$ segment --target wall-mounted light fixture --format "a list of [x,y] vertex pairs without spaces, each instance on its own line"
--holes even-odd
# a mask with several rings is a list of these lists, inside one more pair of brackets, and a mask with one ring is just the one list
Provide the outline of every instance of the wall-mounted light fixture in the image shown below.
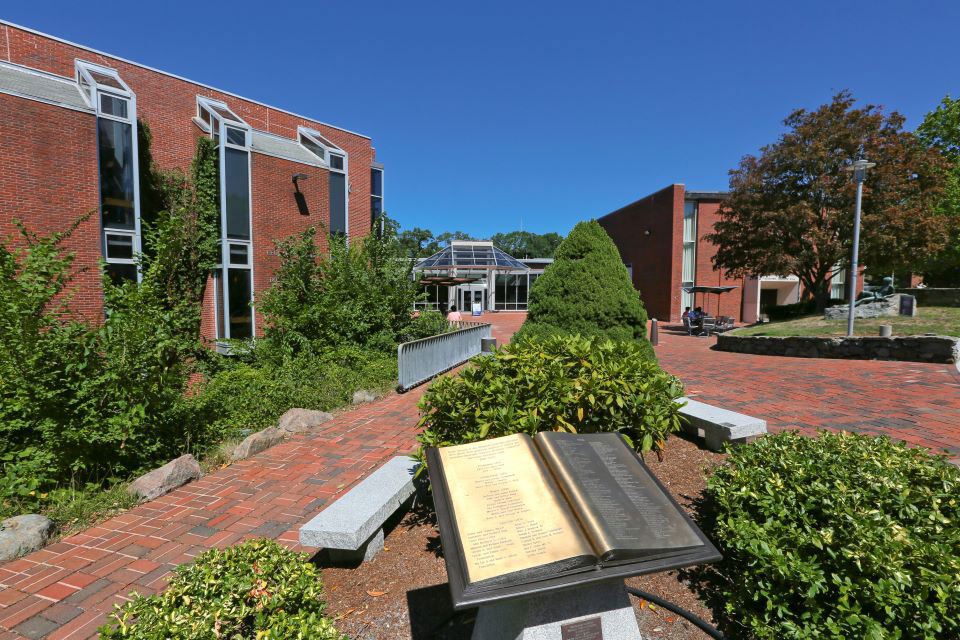
[[301,215],[309,215],[309,209],[304,196],[299,187],[299,181],[306,180],[310,177],[308,174],[301,173],[297,173],[292,175],[292,181],[295,188],[294,196],[299,211]]
[[647,236],[651,235],[651,231],[650,228],[646,228],[643,233],[644,233],[645,236]]

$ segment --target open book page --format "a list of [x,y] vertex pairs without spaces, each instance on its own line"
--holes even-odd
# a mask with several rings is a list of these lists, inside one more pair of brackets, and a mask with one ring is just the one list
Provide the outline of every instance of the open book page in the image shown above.
[[574,434],[543,432],[536,435],[536,442],[592,541],[603,561],[612,561],[660,552],[672,551],[703,545],[698,536],[636,458],[618,434]]
[[479,442],[442,448],[439,454],[454,516],[465,558],[468,581],[473,583],[553,563],[588,557],[582,564],[594,565],[598,559],[531,439],[523,433]]

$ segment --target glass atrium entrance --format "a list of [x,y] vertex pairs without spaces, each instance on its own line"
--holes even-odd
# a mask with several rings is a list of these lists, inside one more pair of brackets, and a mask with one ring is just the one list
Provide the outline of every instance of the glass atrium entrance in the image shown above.
[[481,311],[526,311],[529,286],[542,272],[542,268],[531,269],[528,265],[498,249],[491,242],[469,241],[453,241],[449,246],[433,255],[418,262],[414,268],[427,294],[426,300],[416,304],[417,308],[430,309],[446,312],[454,305],[462,312],[470,313],[477,304]]

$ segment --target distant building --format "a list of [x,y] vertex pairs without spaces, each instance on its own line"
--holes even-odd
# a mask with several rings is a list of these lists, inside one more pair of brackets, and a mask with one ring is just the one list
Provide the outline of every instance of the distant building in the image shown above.
[[425,302],[417,303],[417,307],[445,311],[454,306],[463,311],[470,312],[475,304],[479,304],[482,311],[526,311],[530,286],[553,260],[549,258],[516,259],[487,241],[452,241],[449,246],[426,258],[419,260],[414,269],[419,275],[428,297]]
[[[76,267],[86,269],[75,278],[74,309],[93,321],[102,318],[103,295],[97,261],[104,259],[107,273],[115,279],[139,279],[134,259],[142,244],[139,172],[138,120],[152,128],[152,157],[160,168],[189,170],[198,137],[210,137],[219,147],[222,262],[212,276],[204,311],[204,335],[210,339],[243,338],[261,333],[262,323],[254,302],[269,285],[278,263],[274,243],[314,225],[355,238],[365,236],[383,207],[383,166],[378,163],[369,137],[0,20],[0,189],[5,207],[0,215],[0,237],[14,234],[13,218],[20,218],[29,229],[46,232],[62,230],[85,213],[93,212],[68,241],[67,248],[76,253]],[[322,112],[322,101],[312,109]]]
[[[651,318],[679,322],[685,307],[701,306],[710,315],[726,315],[745,323],[756,322],[764,307],[800,302],[804,289],[796,276],[765,275],[741,278],[727,278],[711,264],[717,248],[704,237],[713,232],[721,202],[729,196],[725,191],[688,191],[683,184],[674,184],[599,218],[599,222],[614,241]],[[831,298],[845,298],[846,270],[840,270],[831,281]],[[693,286],[732,286],[733,290],[722,294],[691,294],[684,289]]]

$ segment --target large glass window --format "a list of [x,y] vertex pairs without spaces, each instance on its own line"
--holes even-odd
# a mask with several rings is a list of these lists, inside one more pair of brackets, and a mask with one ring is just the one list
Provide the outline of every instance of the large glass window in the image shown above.
[[250,240],[249,152],[233,148],[228,146],[225,150],[225,170],[224,175],[226,198],[226,229],[228,238]]
[[114,281],[137,280],[139,276],[136,259],[141,249],[139,233],[139,204],[136,127],[136,98],[114,69],[77,60],[75,67],[77,82],[87,101],[97,114],[97,141],[100,197],[101,249],[106,272]]
[[840,267],[840,265],[836,265],[831,281],[830,288],[830,295],[831,299],[837,299],[841,300],[846,298],[846,283],[848,270]]
[[349,198],[348,163],[348,157],[347,153],[318,132],[310,128],[298,127],[298,138],[303,147],[316,156],[327,165],[329,173],[328,185],[329,189],[329,212],[330,216],[328,229],[330,233],[348,234],[348,202]]
[[539,274],[512,274],[497,273],[495,277],[494,302],[494,309],[499,310],[514,311],[527,309],[529,287]]
[[371,225],[379,218],[383,211],[383,169],[375,167],[371,169]]
[[[694,287],[696,272],[697,211],[697,202],[687,200],[684,204],[683,225],[682,279],[681,287]],[[681,305],[684,309],[689,306],[693,307],[693,294],[681,290]]]
[[198,114],[195,122],[202,123],[219,146],[221,213],[220,263],[215,274],[215,307],[217,334],[218,339],[251,339],[255,333],[255,318],[253,308],[253,250],[251,224],[249,127],[225,104],[198,96]]

